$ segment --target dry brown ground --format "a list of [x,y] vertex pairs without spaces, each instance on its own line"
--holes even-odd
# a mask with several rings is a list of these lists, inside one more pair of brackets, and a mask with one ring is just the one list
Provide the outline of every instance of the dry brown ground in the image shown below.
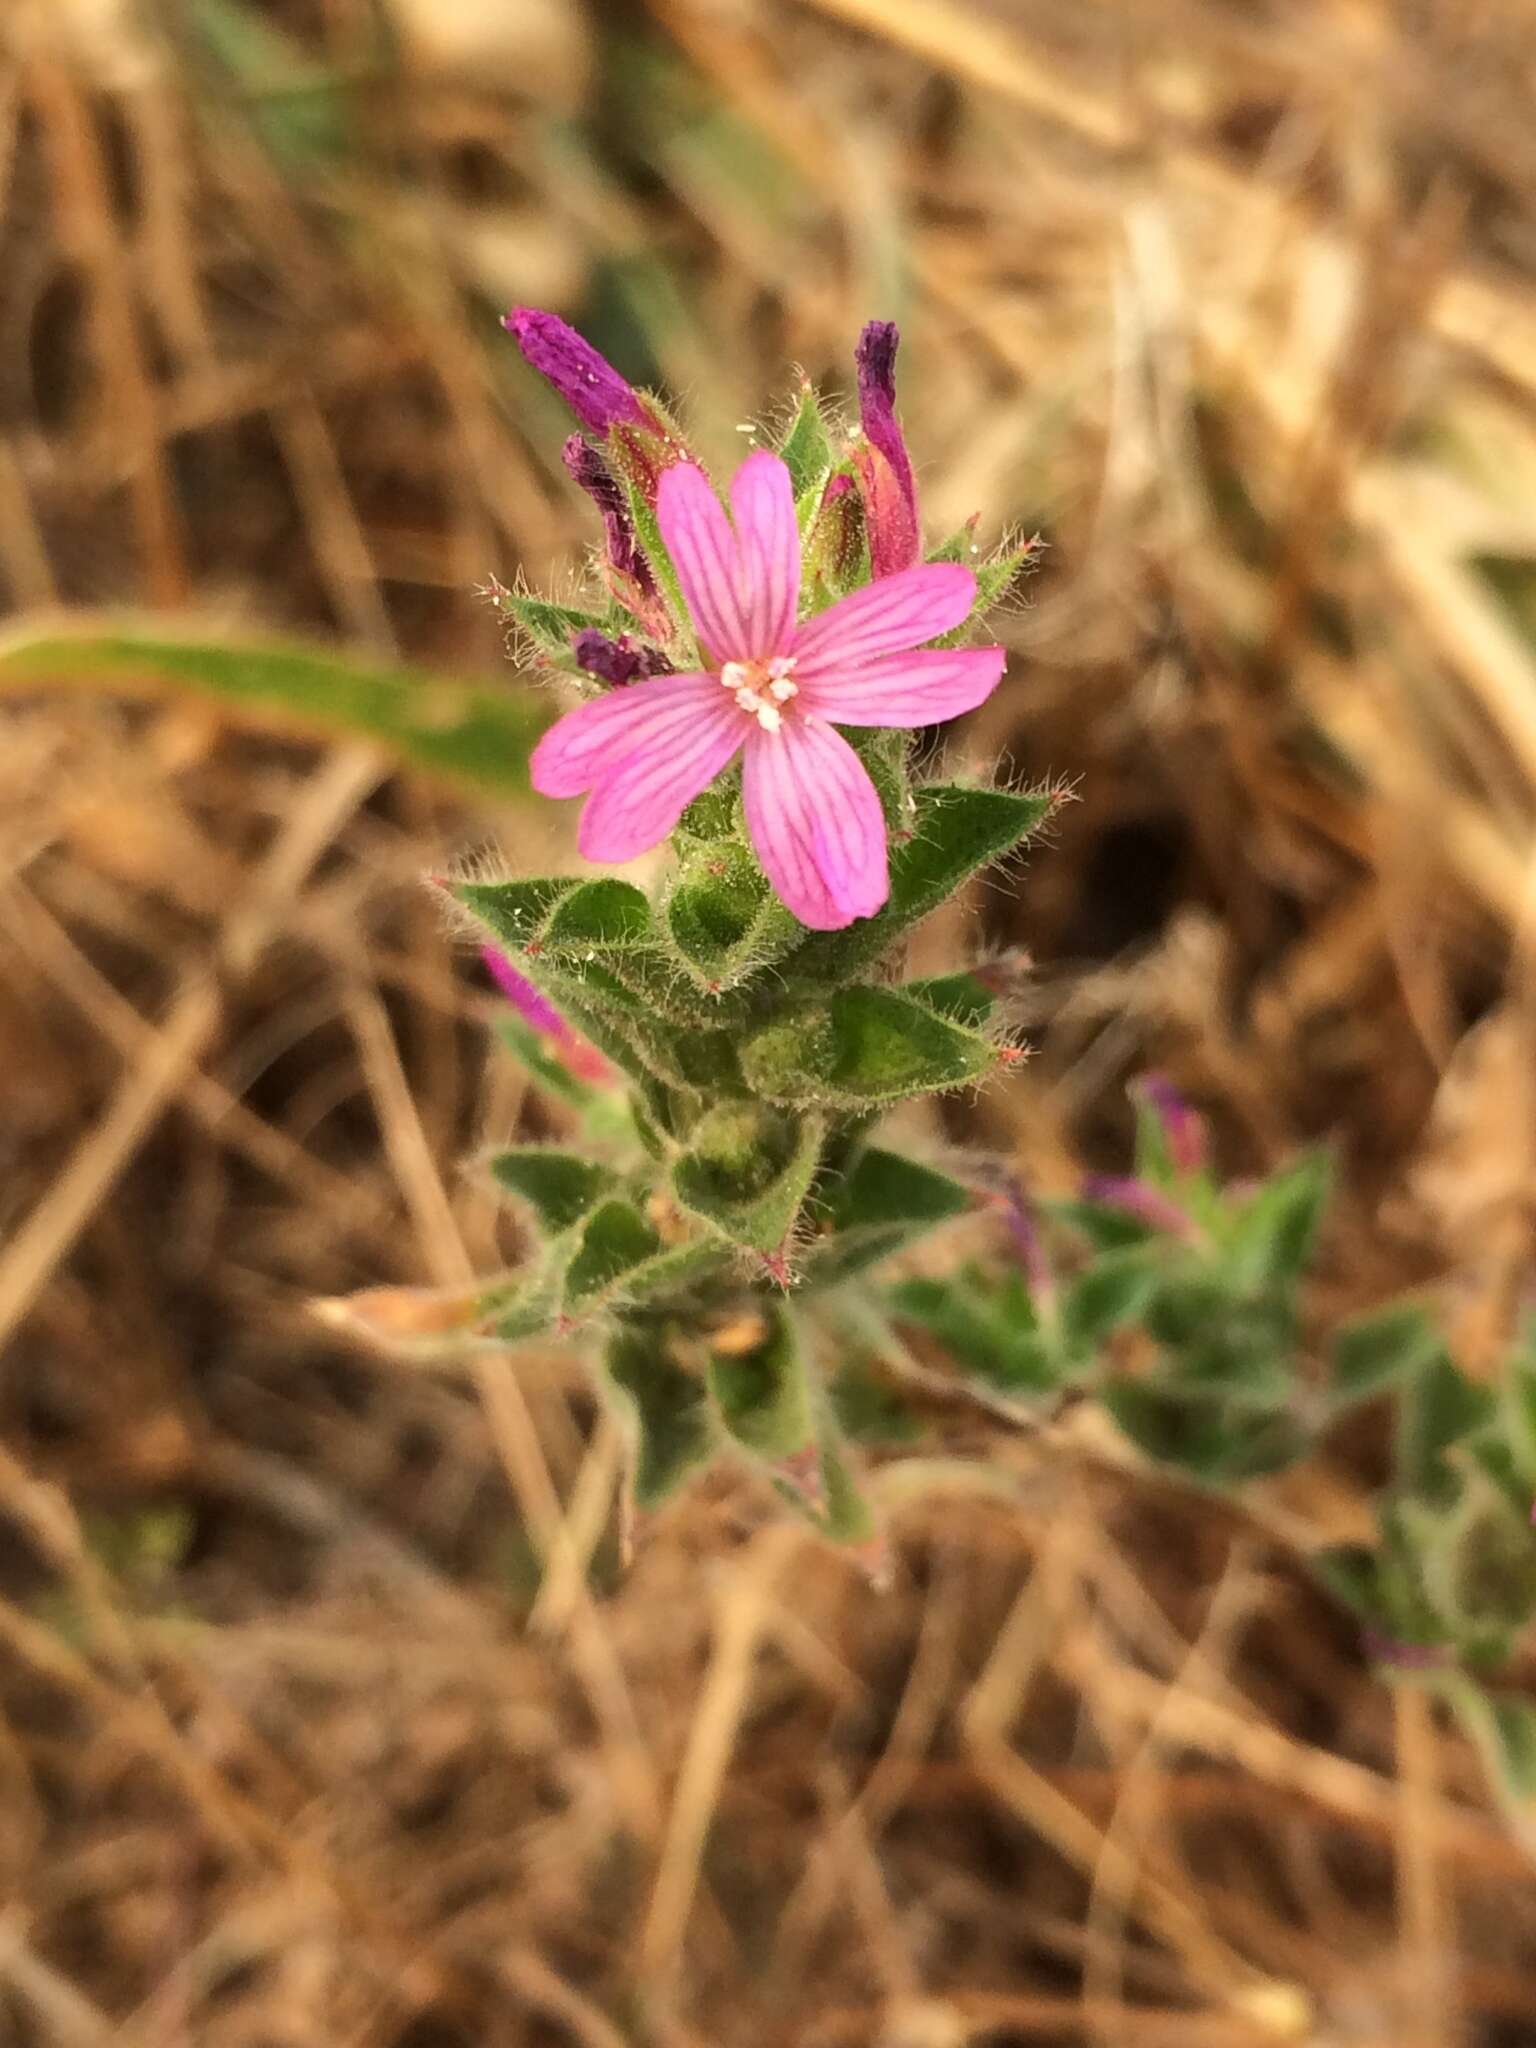
[[[568,1357],[466,1384],[410,1375],[331,1345],[304,1303],[357,1285],[455,1278],[506,1250],[500,1219],[458,1161],[524,1113],[515,1078],[486,1052],[487,995],[439,933],[419,873],[492,834],[516,861],[558,854],[552,815],[473,815],[358,748],[231,732],[210,711],[76,697],[14,703],[0,760],[0,2033],[5,2048],[452,2048],[508,2042],[550,2048],[989,2048],[1083,2042],[1138,2048],[1516,2048],[1536,2040],[1536,1881],[1461,1741],[1370,1677],[1347,1626],[1306,1591],[1273,1530],[1352,1531],[1372,1461],[1291,1481],[1256,1524],[1121,1476],[1078,1437],[975,1443],[1003,1484],[960,1497],[888,1468],[899,1568],[883,1596],[737,1489],[693,1497],[658,1519],[621,1575],[607,1525],[617,1449]],[[490,672],[498,635],[470,592],[490,574],[559,575],[585,531],[554,460],[563,427],[493,329],[511,299],[559,304],[683,395],[716,450],[799,363],[836,377],[868,312],[904,319],[904,396],[934,524],[1041,525],[1052,553],[1009,637],[1012,679],[955,744],[1081,783],[1052,850],[923,939],[938,959],[987,941],[1029,945],[1035,1062],[970,1117],[1047,1183],[1121,1155],[1124,1077],[1155,1060],[1210,1109],[1234,1172],[1327,1136],[1345,1176],[1321,1307],[1433,1281],[1482,1371],[1530,1283],[1536,623],[1536,12],[1519,0],[663,0],[586,10],[567,0],[270,0],[262,12],[348,83],[339,148],[327,90],[230,90],[194,34],[241,18],[213,0],[7,0],[0,82],[0,578],[14,610],[130,604],[301,629]]]

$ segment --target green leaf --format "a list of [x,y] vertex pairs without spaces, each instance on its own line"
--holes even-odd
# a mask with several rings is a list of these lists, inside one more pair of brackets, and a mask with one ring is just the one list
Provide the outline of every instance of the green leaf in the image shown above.
[[[489,882],[461,881],[451,884],[451,894],[486,926],[491,935],[507,950],[521,953],[535,938],[552,908],[578,885],[572,878],[557,877]],[[538,981],[537,971],[529,976]]]
[[1470,1679],[1458,1678],[1450,1692],[1459,1720],[1480,1749],[1494,1787],[1508,1805],[1519,1812],[1536,1800],[1536,1702],[1508,1692],[1491,1693]]
[[708,1368],[709,1385],[727,1434],[742,1448],[769,1461],[789,1458],[812,1442],[817,1428],[809,1372],[791,1315],[781,1304],[769,1303],[764,1312],[766,1327],[761,1341],[747,1352],[711,1350]]
[[977,592],[972,614],[973,619],[982,617],[988,609],[1006,595],[1021,573],[1036,562],[1041,552],[1041,540],[1037,534],[1003,549],[976,566]]
[[1315,1152],[1272,1177],[1249,1199],[1230,1229],[1226,1247],[1231,1267],[1240,1285],[1251,1287],[1292,1284],[1300,1278],[1310,1259],[1332,1186],[1332,1166],[1326,1155]]
[[839,1427],[846,1436],[857,1442],[888,1446],[916,1443],[924,1434],[924,1425],[901,1389],[863,1357],[848,1354],[839,1365],[828,1392]]
[[1330,1407],[1338,1413],[1370,1399],[1425,1369],[1444,1347],[1439,1334],[1421,1310],[1411,1306],[1395,1306],[1346,1322],[1335,1332],[1330,1349],[1327,1396]]
[[764,1253],[778,1251],[793,1230],[819,1164],[824,1126],[814,1115],[796,1119],[762,1104],[745,1102],[720,1105],[705,1114],[690,1133],[689,1149],[674,1163],[672,1186],[681,1205],[731,1242]]
[[649,901],[640,889],[617,878],[607,877],[579,884],[558,896],[539,936],[539,943],[560,958],[585,960],[593,955],[623,954],[650,948],[654,942]]
[[1399,1479],[1407,1489],[1443,1501],[1456,1493],[1457,1483],[1443,1456],[1451,1447],[1490,1420],[1497,1406],[1493,1393],[1469,1380],[1442,1350],[1405,1389],[1397,1409],[1396,1454]]
[[935,1168],[893,1152],[867,1146],[860,1151],[851,1171],[838,1182],[830,1211],[836,1228],[898,1224],[928,1227],[969,1211],[974,1205],[971,1189]]
[[603,616],[560,604],[522,592],[499,590],[495,593],[496,608],[516,623],[545,655],[567,669],[575,666],[572,644],[575,635],[589,629],[605,630],[607,622]]
[[827,1175],[830,1189],[827,1232],[812,1244],[799,1274],[806,1289],[834,1286],[903,1249],[930,1228],[972,1207],[971,1191],[938,1170],[877,1148],[861,1149],[850,1172]]
[[1414,1499],[1398,1502],[1400,1524],[1416,1549],[1424,1585],[1437,1610],[1463,1641],[1486,1633],[1512,1631],[1524,1626],[1536,1610],[1536,1538],[1529,1524],[1528,1504],[1517,1510],[1486,1475],[1472,1467],[1455,1498],[1442,1507]]
[[1063,1383],[1062,1367],[1040,1331],[1035,1308],[1021,1277],[1010,1273],[1000,1284],[969,1267],[951,1278],[918,1277],[899,1282],[887,1297],[894,1316],[934,1337],[959,1370],[1008,1395],[1028,1397],[1057,1392]]
[[911,1240],[912,1231],[904,1225],[845,1226],[833,1235],[815,1240],[796,1273],[799,1287],[807,1292],[840,1285],[854,1275],[903,1250]]
[[874,1515],[862,1493],[843,1447],[827,1425],[821,1438],[819,1460],[820,1489],[824,1505],[818,1524],[833,1541],[852,1546],[869,1544],[877,1532]]
[[1060,1322],[1064,1338],[1075,1354],[1091,1354],[1111,1333],[1142,1312],[1158,1284],[1158,1270],[1144,1250],[1132,1249],[1104,1253],[1073,1278],[1061,1295]]
[[714,1422],[703,1381],[679,1365],[666,1349],[665,1332],[650,1326],[625,1325],[611,1338],[604,1360],[607,1378],[621,1396],[630,1419],[635,1441],[634,1495],[641,1508],[652,1508],[677,1489],[689,1475],[712,1458],[716,1443]]
[[429,774],[480,796],[525,797],[529,752],[555,713],[549,701],[505,683],[456,678],[360,659],[281,640],[203,640],[148,623],[115,626],[84,620],[71,626],[18,626],[0,638],[0,692],[20,693],[65,687],[109,696],[190,697],[208,702],[234,717],[276,730],[373,741],[401,767]]
[[730,1262],[729,1250],[716,1238],[698,1238],[667,1246],[631,1202],[611,1198],[590,1213],[564,1275],[564,1311],[570,1319],[650,1302],[679,1306],[722,1274]]
[[565,1272],[565,1298],[569,1305],[581,1307],[612,1292],[616,1284],[661,1251],[661,1239],[630,1202],[610,1198],[595,1209],[588,1219],[578,1247]]
[[802,392],[795,415],[778,451],[789,470],[794,494],[797,499],[811,486],[824,482],[833,465],[833,453],[817,394],[807,385]]
[[665,931],[682,965],[699,987],[711,993],[730,989],[782,955],[803,936],[803,929],[773,892],[755,858],[744,845],[728,842],[709,845],[687,859],[663,909]]
[[1089,1201],[1041,1200],[1039,1206],[1045,1217],[1082,1235],[1095,1250],[1112,1251],[1146,1244],[1160,1235],[1156,1226],[1129,1209],[1116,1205]]
[[1313,1551],[1307,1560],[1310,1571],[1326,1591],[1364,1620],[1374,1622],[1384,1619],[1380,1581],[1380,1560],[1378,1551],[1369,1544],[1342,1544]]
[[1145,1306],[1144,1317],[1149,1335],[1173,1352],[1196,1344],[1204,1334],[1230,1314],[1235,1299],[1225,1276],[1184,1260],[1169,1260],[1165,1244],[1158,1247],[1165,1264],[1162,1282]]
[[1220,1476],[1235,1447],[1231,1419],[1219,1403],[1203,1400],[1181,1400],[1143,1380],[1121,1379],[1112,1380],[1101,1392],[1105,1408],[1128,1439],[1151,1461],[1177,1468],[1208,1482]]
[[489,1159],[490,1170],[499,1184],[527,1202],[533,1209],[544,1232],[555,1235],[575,1224],[615,1187],[615,1176],[609,1169],[579,1155],[551,1147],[525,1146],[502,1150]]
[[890,988],[862,986],[838,990],[825,1005],[808,1006],[753,1033],[742,1045],[741,1064],[747,1083],[768,1099],[791,1103],[828,1102],[855,1109],[965,1085],[978,1080],[996,1064],[996,1051],[988,1040],[955,1024],[909,996]]
[[884,955],[899,936],[946,899],[970,874],[1019,845],[1035,831],[1053,806],[1051,796],[953,785],[931,785],[916,792],[911,836],[892,845],[890,860],[890,897],[881,912],[842,931],[811,934],[781,965],[780,971],[789,986],[816,989],[849,980]]
[[735,840],[739,818],[739,780],[734,771],[728,771],[690,803],[682,815],[678,829],[679,835],[710,846]]
[[973,1029],[980,1029],[989,1021],[996,1006],[995,997],[976,976],[967,971],[948,975],[915,979],[904,984],[906,992],[943,1014]]
[[602,1091],[569,1067],[549,1045],[543,1036],[515,1013],[497,1017],[494,1028],[501,1041],[543,1087],[584,1112],[593,1107]]

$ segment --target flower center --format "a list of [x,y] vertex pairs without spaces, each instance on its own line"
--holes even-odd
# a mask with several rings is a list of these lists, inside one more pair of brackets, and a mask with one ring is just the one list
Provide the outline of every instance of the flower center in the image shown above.
[[795,664],[794,657],[780,656],[764,661],[729,661],[723,665],[719,677],[721,684],[732,693],[738,707],[754,717],[765,731],[774,732],[781,727],[783,714],[781,707],[798,694],[798,687],[791,678]]

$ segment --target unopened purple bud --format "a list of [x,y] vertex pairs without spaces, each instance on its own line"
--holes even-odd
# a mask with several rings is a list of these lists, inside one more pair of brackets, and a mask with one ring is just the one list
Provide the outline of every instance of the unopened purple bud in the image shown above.
[[914,565],[921,559],[921,537],[915,477],[895,408],[895,362],[900,332],[893,322],[872,321],[865,326],[856,350],[860,418],[865,442],[857,457],[863,491],[873,573],[877,579]]
[[577,664],[585,672],[616,687],[644,678],[670,672],[670,664],[660,651],[634,639],[627,633],[612,637],[595,628],[586,628],[573,635],[572,648]]
[[1143,1097],[1161,1123],[1172,1162],[1179,1173],[1194,1173],[1203,1169],[1207,1161],[1207,1140],[1204,1120],[1164,1075],[1153,1073],[1143,1077],[1139,1087]]
[[603,520],[608,562],[618,576],[633,584],[643,601],[655,599],[659,592],[650,566],[637,540],[623,491],[600,453],[578,435],[571,435],[562,449],[562,459],[573,480],[591,497]]
[[556,314],[521,306],[507,315],[502,324],[514,337],[526,361],[548,381],[591,432],[604,436],[618,423],[647,424],[647,415],[636,392],[602,355]]
[[1159,1190],[1132,1176],[1101,1176],[1086,1177],[1082,1185],[1082,1196],[1087,1201],[1120,1209],[1155,1228],[1179,1235],[1189,1235],[1192,1229],[1191,1220],[1182,1209]]

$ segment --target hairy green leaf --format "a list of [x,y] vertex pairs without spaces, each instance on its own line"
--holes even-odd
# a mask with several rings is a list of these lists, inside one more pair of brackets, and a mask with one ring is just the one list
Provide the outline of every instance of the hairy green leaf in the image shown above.
[[550,1147],[522,1146],[499,1151],[488,1162],[496,1182],[529,1203],[545,1233],[556,1234],[574,1225],[614,1188],[615,1176],[608,1168],[577,1154]]
[[794,495],[798,500],[807,489],[824,482],[833,465],[833,453],[818,397],[808,384],[803,390],[794,416],[778,451],[789,470]]
[[765,1253],[777,1251],[789,1237],[809,1191],[820,1157],[824,1126],[813,1114],[796,1119],[761,1104],[745,1102],[720,1105],[707,1113],[692,1129],[689,1148],[674,1164],[672,1182],[679,1203],[722,1236],[743,1247]]
[[769,1099],[793,1104],[822,1102],[857,1109],[975,1083],[996,1064],[996,1051],[988,1040],[953,1023],[909,996],[891,988],[861,986],[837,990],[826,1004],[808,1006],[756,1031],[742,1046],[742,1070],[748,1083]]
[[911,835],[891,847],[889,900],[879,913],[842,931],[811,934],[781,965],[782,977],[794,988],[818,988],[851,979],[885,954],[897,938],[942,902],[972,873],[1019,845],[1036,830],[1051,808],[1050,796],[940,784],[917,790]]
[[677,1363],[667,1349],[663,1329],[626,1323],[611,1337],[604,1359],[607,1378],[623,1399],[635,1441],[633,1491],[641,1508],[652,1508],[678,1488],[690,1474],[710,1459],[715,1447],[714,1423],[704,1383]]
[[1427,1316],[1414,1306],[1394,1306],[1347,1322],[1334,1333],[1330,1349],[1327,1395],[1331,1407],[1339,1411],[1368,1400],[1423,1371],[1443,1349],[1443,1341]]
[[790,1312],[782,1304],[770,1303],[765,1306],[763,1339],[747,1351],[712,1349],[708,1367],[709,1384],[726,1431],[733,1440],[753,1454],[771,1461],[791,1457],[813,1441],[817,1425],[808,1368]]

